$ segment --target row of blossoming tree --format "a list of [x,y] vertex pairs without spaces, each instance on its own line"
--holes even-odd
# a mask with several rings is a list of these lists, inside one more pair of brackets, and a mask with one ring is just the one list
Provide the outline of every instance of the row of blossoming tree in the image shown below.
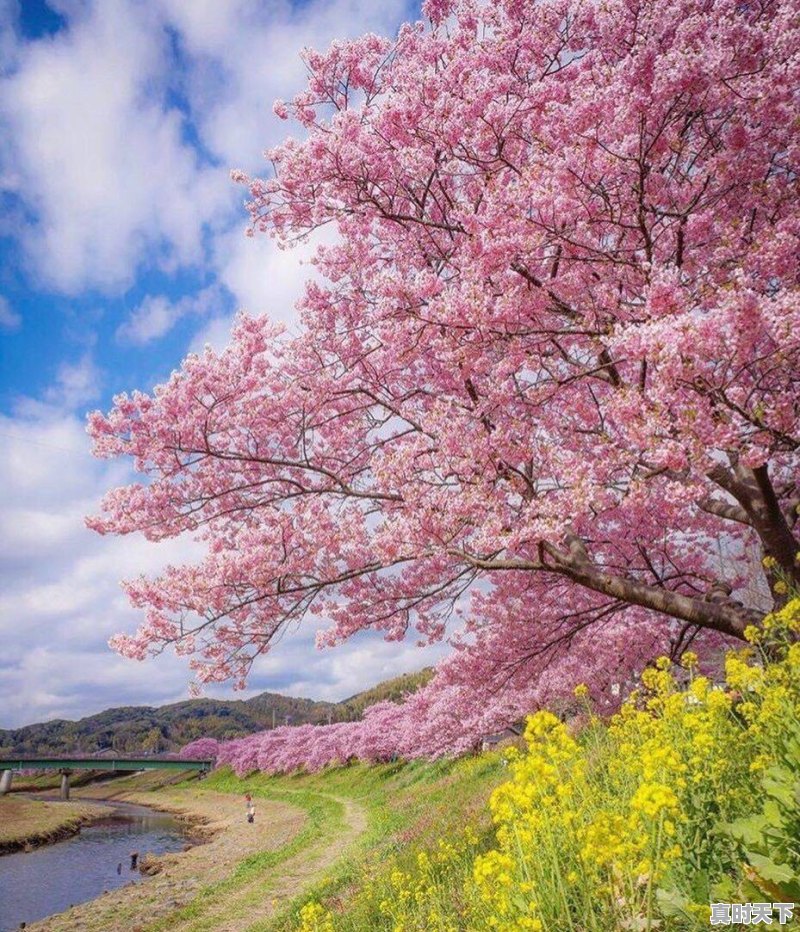
[[369,627],[393,638],[451,639],[455,648],[430,685],[400,708],[382,704],[360,724],[276,731],[230,753],[267,769],[351,756],[456,750],[583,680],[602,698],[658,653],[709,652],[782,604],[787,582],[798,582],[798,420],[800,416],[800,275],[798,232],[800,17],[797,0],[497,0],[427,0],[424,23],[406,25],[393,40],[371,35],[305,55],[309,87],[275,113],[298,121],[301,133],[270,152],[270,176],[249,180],[252,233],[268,232],[283,246],[329,228],[315,254],[316,273],[299,305],[301,333],[291,337],[265,317],[240,316],[227,350],[192,356],[154,393],[119,396],[110,414],[92,414],[89,427],[99,457],[130,457],[145,481],[112,491],[89,524],[102,533],[143,533],[150,541],[190,534],[206,547],[202,560],[127,583],[130,600],[145,613],[139,632],[112,641],[123,654],[139,659],[172,645],[191,660],[198,682],[243,680],[284,627],[311,614],[329,619],[328,646]]

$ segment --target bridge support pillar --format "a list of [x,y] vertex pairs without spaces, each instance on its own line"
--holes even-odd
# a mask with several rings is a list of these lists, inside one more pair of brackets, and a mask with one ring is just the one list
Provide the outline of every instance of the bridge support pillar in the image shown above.
[[9,770],[0,771],[0,795],[4,795],[8,793],[11,788],[13,771]]
[[61,790],[60,794],[62,800],[68,800],[70,795],[69,777],[71,770],[63,769],[59,771],[61,775]]

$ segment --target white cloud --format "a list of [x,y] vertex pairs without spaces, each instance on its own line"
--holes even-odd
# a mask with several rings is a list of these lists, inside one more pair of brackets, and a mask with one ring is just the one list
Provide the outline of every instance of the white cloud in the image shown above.
[[[216,3],[211,0],[196,0],[192,4],[179,0],[160,0],[161,9],[179,34],[192,66],[185,85],[204,145],[227,166],[256,170],[264,168],[261,152],[286,134],[286,125],[274,118],[270,109],[275,98],[292,96],[302,89],[307,75],[299,53],[306,46],[326,48],[334,38],[371,32],[392,32],[408,12],[404,0],[385,0],[379,4],[368,0],[320,0],[294,5],[284,0],[231,0]],[[224,83],[214,79],[218,73],[224,74]]]
[[34,416],[0,417],[4,455],[0,462],[0,618],[0,691],[5,696],[0,727],[41,718],[85,713],[133,699],[142,703],[168,700],[185,687],[189,677],[185,661],[170,657],[151,665],[136,664],[116,656],[107,646],[107,639],[118,630],[135,627],[138,615],[128,604],[118,584],[120,577],[158,571],[167,561],[191,558],[198,545],[185,541],[153,545],[137,537],[103,539],[84,526],[83,516],[96,508],[99,491],[127,480],[127,469],[118,464],[93,460],[82,422],[74,416],[40,404]]
[[340,701],[382,681],[435,664],[449,649],[444,643],[424,648],[417,647],[412,639],[406,642],[388,642],[376,633],[366,632],[356,635],[345,644],[332,648],[320,650],[314,646],[314,629],[304,628],[289,635],[258,662],[253,672],[252,680],[268,690],[271,683],[287,694],[321,700]]
[[54,386],[46,392],[45,398],[49,403],[54,404],[67,411],[71,411],[95,399],[99,396],[101,384],[101,374],[90,353],[87,353],[75,364],[65,363],[60,366]]
[[233,199],[224,169],[204,167],[190,144],[184,141],[184,117],[166,101],[170,66],[168,38],[151,5],[112,0],[103,0],[53,38],[26,45],[19,52],[17,69],[0,83],[0,112],[5,123],[5,159],[13,165],[3,173],[6,186],[32,208],[38,220],[20,231],[31,267],[51,286],[71,294],[90,286],[111,290],[130,284],[139,265],[147,258],[169,268],[201,261],[204,225],[211,222],[220,210],[229,210]]
[[332,244],[335,235],[331,226],[313,232],[304,242],[291,248],[279,248],[276,243],[264,237],[246,237],[238,227],[217,238],[215,245],[215,256],[219,269],[220,279],[237,298],[237,303],[254,314],[266,313],[273,319],[290,325],[298,320],[294,305],[303,296],[305,283],[318,277],[316,267],[310,261],[318,245]]
[[123,324],[117,329],[117,337],[122,341],[142,345],[159,338],[169,331],[180,315],[178,308],[169,299],[162,295],[148,295]]
[[[93,353],[90,349],[76,362],[64,362],[59,366],[54,383],[45,390],[40,398],[22,396],[15,399],[14,412],[20,421],[9,421],[26,435],[34,432],[29,441],[32,445],[50,445],[50,440],[38,440],[40,430],[49,435],[62,417],[70,415],[77,410],[85,410],[87,404],[99,398],[103,381],[102,373],[95,361]],[[0,416],[0,429],[4,419]]]
[[[0,438],[5,452],[0,461],[0,658],[0,693],[5,697],[0,712],[0,729],[56,717],[78,717],[120,704],[156,704],[188,697],[190,674],[186,660],[169,654],[141,664],[118,657],[107,646],[108,637],[119,631],[133,631],[140,614],[130,607],[119,585],[120,578],[156,573],[168,562],[183,562],[197,557],[200,545],[185,539],[152,544],[138,537],[100,537],[84,527],[83,516],[95,510],[102,490],[130,480],[125,464],[93,460],[82,422],[73,415],[40,403],[23,416],[0,417]],[[208,694],[238,698],[266,690],[321,699],[340,700],[385,678],[434,662],[446,650],[442,645],[423,651],[408,643],[385,642],[378,634],[362,634],[335,649],[315,650],[316,625],[310,621],[286,633],[254,667],[248,692],[235,694],[227,687],[213,687]]]
[[4,712],[0,727],[12,727],[57,718],[76,719],[110,707],[128,705],[157,705],[175,700],[175,679],[180,676],[181,665],[177,658],[165,655],[150,663],[135,664],[109,652],[75,649],[61,643],[55,644],[40,643],[26,652],[14,666],[4,667],[0,664],[0,692],[4,697]]
[[200,354],[206,346],[210,346],[215,352],[220,353],[227,347],[230,341],[231,331],[235,314],[217,317],[208,321],[194,337],[189,347],[189,353]]
[[299,52],[306,45],[325,47],[336,36],[394,29],[406,10],[402,0],[375,4],[366,0],[321,0],[296,6],[279,0],[267,4],[256,0],[149,0],[96,0],[64,8],[70,26],[51,37],[15,46],[12,71],[0,82],[0,186],[20,198],[37,219],[22,221],[19,233],[32,272],[46,285],[73,295],[88,287],[117,292],[131,285],[139,268],[152,264],[168,271],[204,265],[207,245],[219,233],[228,242],[231,224],[246,225],[241,203],[246,194],[229,181],[229,169],[267,170],[261,152],[284,136],[287,127],[270,112],[273,99],[300,91],[306,79]]
[[117,329],[117,337],[122,342],[142,346],[165,335],[182,318],[188,315],[205,317],[216,308],[223,308],[230,303],[225,297],[221,288],[214,284],[194,295],[187,295],[173,302],[164,295],[147,295],[141,303]]
[[[253,316],[268,314],[272,320],[284,323],[292,330],[297,326],[296,302],[303,296],[305,283],[316,275],[315,269],[309,262],[316,244],[323,239],[319,235],[292,249],[279,249],[275,243],[263,237],[247,238],[240,227],[234,227],[215,239],[213,258],[218,268],[219,279],[233,296],[236,310],[245,310]],[[198,353],[207,343],[219,351],[228,344],[233,317],[233,313],[212,318],[195,336],[189,350]]]
[[9,330],[17,329],[20,325],[22,320],[21,316],[14,310],[5,296],[0,295],[0,327]]

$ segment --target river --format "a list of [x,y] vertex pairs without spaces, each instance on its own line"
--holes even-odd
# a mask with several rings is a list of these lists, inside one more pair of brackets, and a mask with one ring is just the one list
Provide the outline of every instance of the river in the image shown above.
[[133,882],[146,882],[147,878],[131,868],[131,852],[158,854],[182,849],[187,841],[182,825],[170,815],[142,806],[97,800],[109,806],[109,817],[82,828],[80,833],[63,841],[28,852],[19,852],[0,857],[0,932],[18,930],[22,922],[30,923],[66,909],[71,905],[93,899],[105,892]]

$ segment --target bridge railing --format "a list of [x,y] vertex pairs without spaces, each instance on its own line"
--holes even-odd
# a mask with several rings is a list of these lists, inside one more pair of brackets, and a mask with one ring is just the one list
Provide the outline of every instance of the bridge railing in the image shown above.
[[211,759],[156,758],[152,757],[135,758],[112,757],[108,758],[74,756],[70,757],[18,757],[0,758],[0,797],[10,791],[13,771],[30,770],[58,770],[62,776],[61,796],[65,799],[69,798],[69,774],[76,770],[94,770],[108,772],[132,772],[145,770],[198,771],[202,775],[213,769],[215,761]]
[[41,770],[54,769],[124,771],[130,771],[164,769],[176,771],[187,770],[213,770],[215,761],[211,759],[187,759],[176,757],[165,758],[149,757],[92,757],[75,755],[67,757],[33,757],[23,756],[0,758],[0,770]]

